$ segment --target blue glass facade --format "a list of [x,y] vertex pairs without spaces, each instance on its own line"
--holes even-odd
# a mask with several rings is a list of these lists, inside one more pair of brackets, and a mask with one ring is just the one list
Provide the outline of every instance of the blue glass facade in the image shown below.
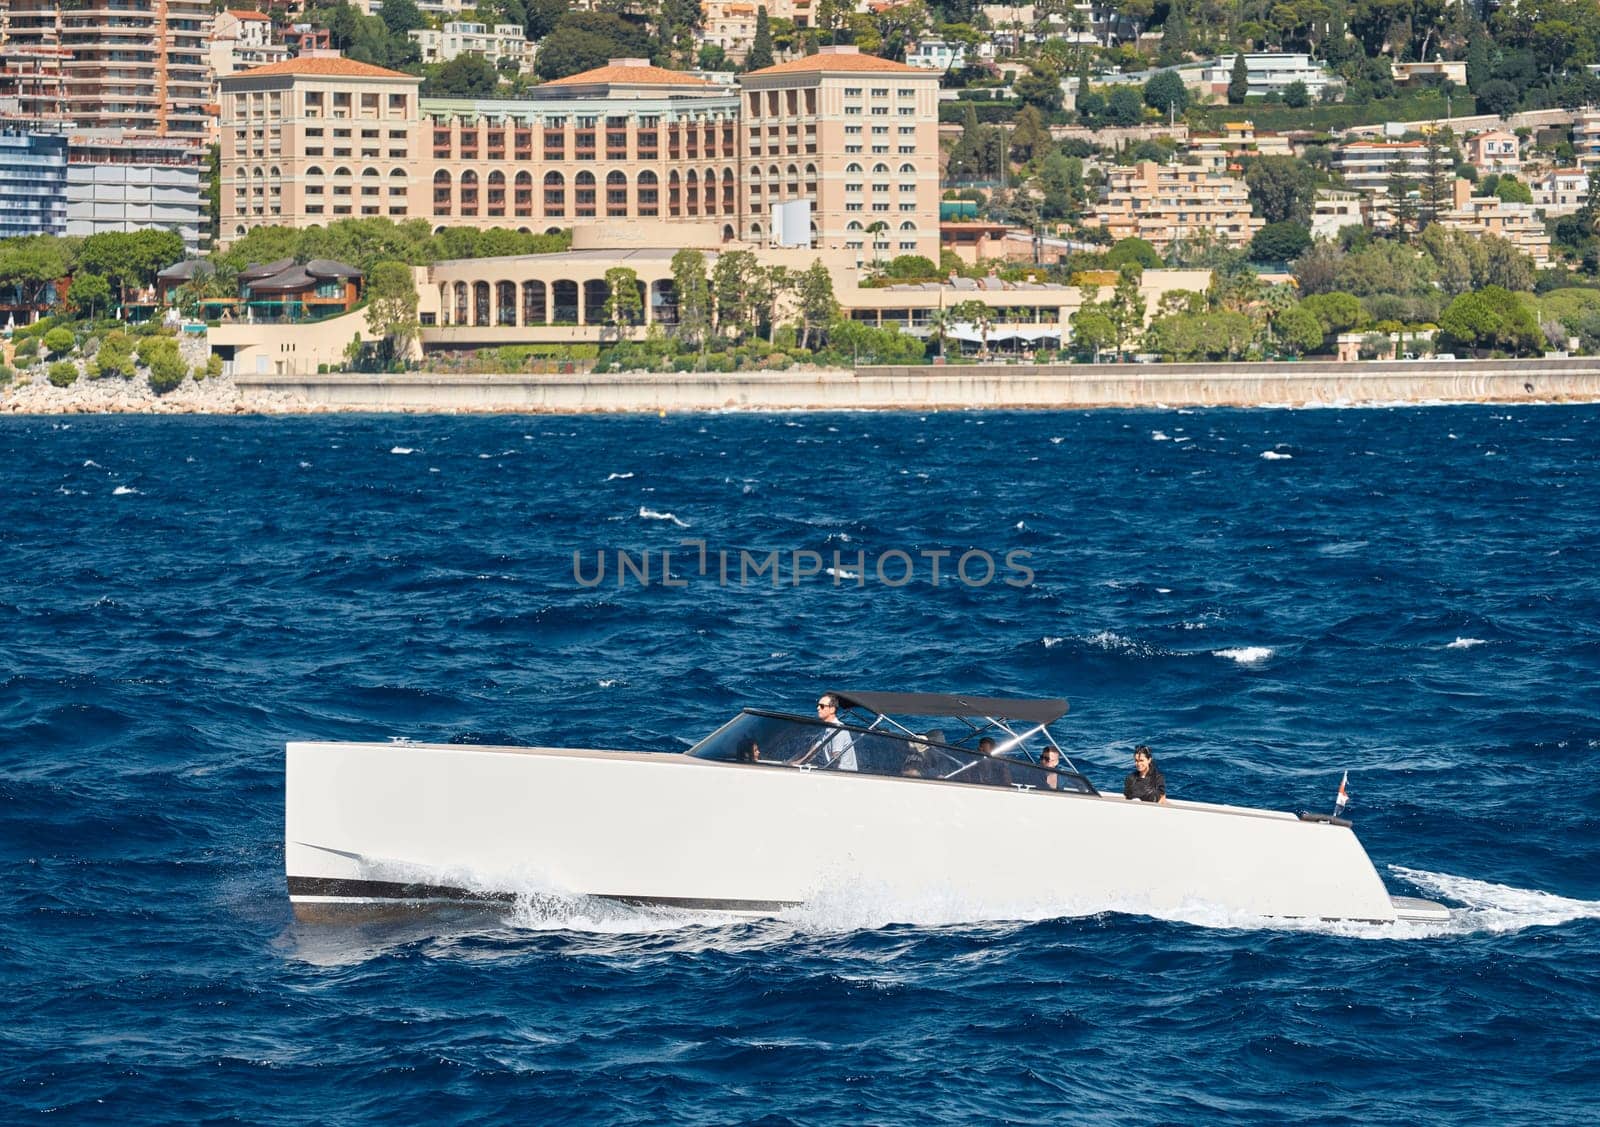
[[67,139],[65,135],[0,131],[0,239],[41,234],[62,235],[66,229],[67,195]]

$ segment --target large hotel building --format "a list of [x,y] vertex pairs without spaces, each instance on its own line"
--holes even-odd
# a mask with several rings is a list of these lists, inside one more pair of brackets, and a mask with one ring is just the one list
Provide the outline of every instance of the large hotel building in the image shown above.
[[624,226],[632,220],[718,225],[724,242],[771,242],[773,205],[809,200],[812,246],[882,257],[916,253],[939,260],[938,74],[839,47],[739,76],[737,86],[717,84],[629,59],[542,85],[520,100],[419,98],[419,78],[344,59],[311,55],[249,70],[221,79],[222,233],[224,243],[262,225],[310,226],[355,217],[424,218],[433,225],[547,230],[589,224]]

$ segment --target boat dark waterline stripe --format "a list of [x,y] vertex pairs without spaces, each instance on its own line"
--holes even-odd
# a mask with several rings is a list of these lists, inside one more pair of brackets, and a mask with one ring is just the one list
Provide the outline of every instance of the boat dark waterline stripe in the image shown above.
[[[481,891],[452,886],[383,881],[289,876],[288,890],[290,897],[342,898],[391,901],[456,901],[464,903],[514,903],[516,893]],[[774,912],[795,906],[799,902],[782,901],[651,896],[596,893],[592,897],[638,907],[660,907],[690,910],[743,912]]]

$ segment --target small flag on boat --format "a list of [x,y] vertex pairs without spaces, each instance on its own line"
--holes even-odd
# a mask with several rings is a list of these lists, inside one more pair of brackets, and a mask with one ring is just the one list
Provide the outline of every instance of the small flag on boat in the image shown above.
[[1341,816],[1348,801],[1347,789],[1348,773],[1347,770],[1342,776],[1337,795],[1334,812],[1335,817]]

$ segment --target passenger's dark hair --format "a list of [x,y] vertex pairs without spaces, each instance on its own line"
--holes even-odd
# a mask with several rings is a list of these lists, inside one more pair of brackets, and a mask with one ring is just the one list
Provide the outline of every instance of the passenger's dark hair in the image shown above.
[[740,762],[756,762],[757,744],[755,738],[747,737],[739,741],[736,751],[736,759]]
[[1134,753],[1135,757],[1142,756],[1149,758],[1153,758],[1151,750],[1149,746],[1144,744],[1140,744],[1135,748]]

